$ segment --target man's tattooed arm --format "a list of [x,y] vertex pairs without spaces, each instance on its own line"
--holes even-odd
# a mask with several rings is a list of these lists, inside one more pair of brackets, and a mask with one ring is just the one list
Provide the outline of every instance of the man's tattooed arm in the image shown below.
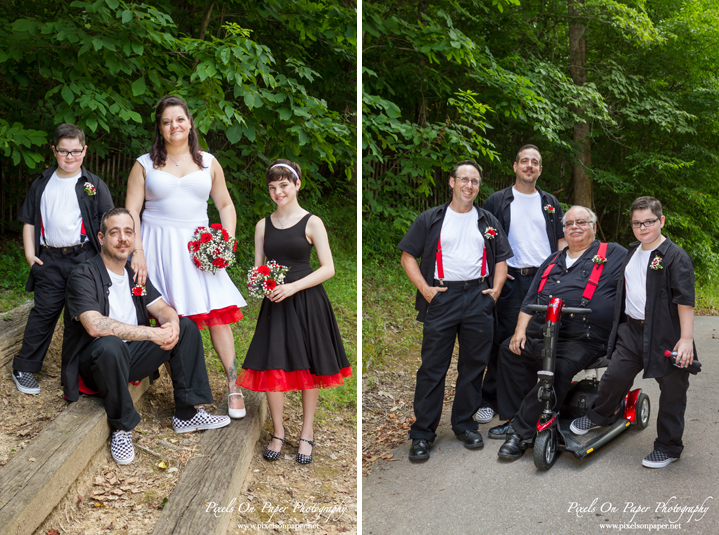
[[151,341],[159,345],[163,343],[170,333],[165,329],[142,326],[133,326],[112,319],[103,315],[96,311],[88,311],[79,315],[79,319],[83,326],[90,335],[94,337],[115,336],[123,340],[138,341]]

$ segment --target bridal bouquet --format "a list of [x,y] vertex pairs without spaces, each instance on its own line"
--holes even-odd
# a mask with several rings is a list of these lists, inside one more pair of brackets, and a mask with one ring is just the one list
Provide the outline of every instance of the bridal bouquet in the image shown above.
[[237,247],[236,239],[230,236],[221,224],[211,224],[209,228],[203,226],[197,228],[192,238],[188,243],[188,250],[192,260],[196,267],[203,271],[208,271],[214,274],[219,270],[227,268],[234,263],[235,259],[234,253]]
[[267,295],[279,284],[283,284],[285,276],[290,268],[278,264],[274,261],[270,261],[265,265],[253,268],[248,271],[247,277],[248,281],[247,285],[250,296],[261,298]]

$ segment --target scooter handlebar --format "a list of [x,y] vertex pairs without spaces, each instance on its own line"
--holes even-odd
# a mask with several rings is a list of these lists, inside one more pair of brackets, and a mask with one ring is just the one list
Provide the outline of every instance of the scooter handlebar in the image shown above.
[[[570,307],[563,307],[561,311],[562,314],[567,314],[588,315],[592,313],[592,310],[588,308]],[[548,305],[543,305],[531,304],[526,307],[530,310],[536,312],[546,312]]]

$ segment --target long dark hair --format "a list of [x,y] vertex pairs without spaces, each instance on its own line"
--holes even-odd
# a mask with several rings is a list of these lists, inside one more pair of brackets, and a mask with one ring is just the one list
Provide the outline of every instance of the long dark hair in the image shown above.
[[167,107],[178,106],[182,107],[190,123],[190,130],[188,138],[188,143],[191,155],[193,160],[200,168],[204,168],[201,151],[199,145],[196,130],[192,116],[186,103],[183,99],[177,96],[167,95],[162,98],[157,104],[155,112],[155,137],[149,154],[153,162],[153,166],[156,168],[164,167],[167,159],[167,154],[164,137],[162,136],[161,127],[162,114]]

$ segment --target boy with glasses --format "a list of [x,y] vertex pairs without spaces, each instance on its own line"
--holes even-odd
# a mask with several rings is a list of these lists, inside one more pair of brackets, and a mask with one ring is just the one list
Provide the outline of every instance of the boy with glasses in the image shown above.
[[[20,352],[14,357],[12,377],[18,389],[25,394],[40,394],[40,389],[33,374],[40,371],[58,319],[65,303],[66,283],[73,268],[101,251],[98,236],[102,214],[114,206],[108,187],[101,179],[86,170],[82,165],[87,148],[83,130],[73,124],[60,124],[54,134],[52,150],[58,163],[43,172],[32,184],[18,216],[23,223],[23,245],[30,272],[26,288],[27,292],[34,291],[34,306],[29,315]],[[62,352],[64,357],[68,352],[64,338]],[[65,313],[65,326],[69,320]]]
[[[613,323],[608,346],[609,367],[601,379],[596,399],[585,415],[571,423],[570,429],[574,434],[583,435],[593,429],[610,424],[622,400],[631,387],[635,376],[643,369],[643,378],[655,378],[661,389],[657,422],[658,437],[654,443],[654,451],[642,460],[643,467],[661,468],[679,459],[683,448],[682,442],[690,366],[696,358],[696,349],[693,342],[694,272],[692,260],[683,249],[661,234],[665,221],[660,202],[652,197],[639,197],[631,206],[631,226],[638,241],[630,245],[628,254],[623,264],[621,277],[618,281]],[[665,351],[676,350],[676,357],[666,358]]]

